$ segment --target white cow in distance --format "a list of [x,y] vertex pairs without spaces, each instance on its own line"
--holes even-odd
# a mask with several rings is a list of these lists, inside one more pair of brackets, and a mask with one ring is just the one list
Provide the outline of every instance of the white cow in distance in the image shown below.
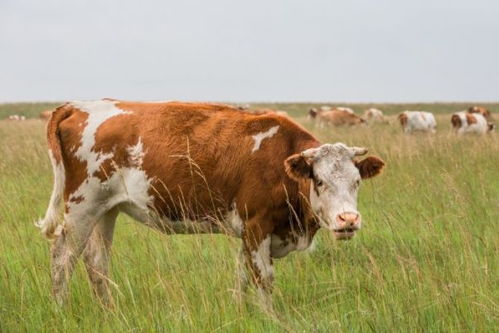
[[8,120],[17,121],[22,121],[26,120],[26,117],[24,116],[19,115],[15,114],[17,115],[11,115],[7,118]]
[[434,116],[431,112],[421,111],[405,111],[400,113],[398,117],[400,123],[405,133],[420,132],[426,132],[435,133],[437,124]]

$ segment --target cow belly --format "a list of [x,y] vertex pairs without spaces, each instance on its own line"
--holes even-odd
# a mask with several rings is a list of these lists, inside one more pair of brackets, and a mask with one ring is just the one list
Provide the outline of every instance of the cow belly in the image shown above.
[[222,220],[217,218],[207,217],[203,219],[191,220],[192,219],[172,220],[165,216],[161,216],[149,209],[145,209],[132,203],[124,203],[118,206],[120,210],[134,219],[150,227],[167,234],[205,234],[209,233],[218,234],[220,233],[233,236],[240,237],[241,231],[233,227],[233,219],[226,219]]

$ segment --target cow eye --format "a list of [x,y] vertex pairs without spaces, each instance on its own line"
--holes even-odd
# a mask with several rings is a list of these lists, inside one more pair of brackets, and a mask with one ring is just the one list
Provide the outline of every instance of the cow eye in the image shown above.
[[316,182],[316,186],[319,187],[320,187],[324,184],[323,183],[321,180],[317,180]]

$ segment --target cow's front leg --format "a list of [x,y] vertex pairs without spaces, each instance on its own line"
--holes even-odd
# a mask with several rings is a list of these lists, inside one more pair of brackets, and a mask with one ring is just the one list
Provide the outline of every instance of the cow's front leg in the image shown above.
[[244,252],[246,265],[251,279],[255,285],[260,298],[267,310],[272,308],[272,298],[271,300],[273,277],[273,267],[271,255],[271,231],[262,229],[262,226],[269,225],[267,224],[254,223],[246,226],[245,232],[243,236],[243,250]]

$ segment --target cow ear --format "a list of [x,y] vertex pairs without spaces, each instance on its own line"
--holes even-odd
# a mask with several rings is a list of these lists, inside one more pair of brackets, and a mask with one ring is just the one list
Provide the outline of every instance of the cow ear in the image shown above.
[[362,179],[365,179],[373,177],[379,174],[382,170],[385,164],[384,161],[377,157],[373,156],[371,156],[359,161],[354,161],[355,165],[359,170]]
[[308,178],[312,178],[312,166],[302,154],[294,154],[287,158],[284,163],[286,172],[289,177],[297,181]]

